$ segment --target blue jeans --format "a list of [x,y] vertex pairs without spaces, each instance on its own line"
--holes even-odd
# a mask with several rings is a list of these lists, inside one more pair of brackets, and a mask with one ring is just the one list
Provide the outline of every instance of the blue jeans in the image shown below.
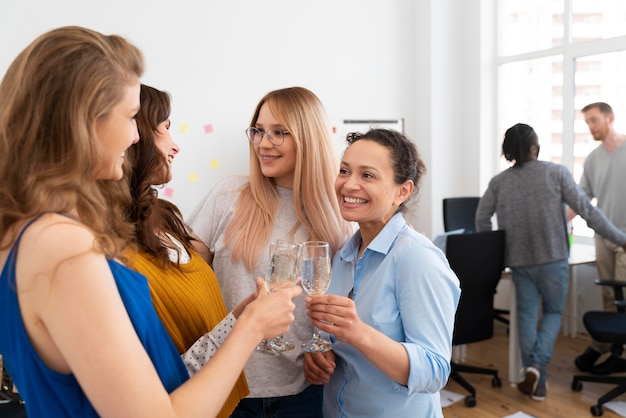
[[287,396],[264,398],[248,398],[242,399],[230,418],[322,418],[322,409],[323,389],[323,385],[311,385],[299,394]]
[[[550,362],[553,350],[559,331],[569,283],[569,272],[567,259],[557,262],[533,266],[518,267],[512,268],[512,278],[515,286],[517,310],[517,325],[523,366],[527,367],[535,364],[539,366],[541,374],[539,384],[544,384],[546,379],[545,367]],[[539,303],[541,299],[542,322],[537,326],[539,315]]]

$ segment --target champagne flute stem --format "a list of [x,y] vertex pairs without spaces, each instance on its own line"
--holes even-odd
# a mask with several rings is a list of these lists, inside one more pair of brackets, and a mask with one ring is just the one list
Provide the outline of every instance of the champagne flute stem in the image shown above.
[[313,340],[315,340],[315,341],[320,339],[320,330],[316,327],[314,325],[313,332]]

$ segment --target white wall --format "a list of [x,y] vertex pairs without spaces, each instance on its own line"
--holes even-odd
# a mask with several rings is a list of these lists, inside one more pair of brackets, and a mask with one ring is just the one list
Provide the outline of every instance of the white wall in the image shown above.
[[[296,85],[308,87],[321,98],[331,119],[405,118],[405,133],[418,144],[428,168],[417,215],[410,220],[415,227],[430,236],[442,231],[441,198],[449,196],[481,193],[481,177],[493,175],[491,170],[484,174],[478,169],[495,165],[488,151],[481,150],[479,137],[486,112],[481,97],[481,70],[485,60],[480,45],[482,4],[493,0],[320,0],[313,2],[286,0],[192,1],[134,0],[110,0],[106,2],[90,2],[83,0],[23,0],[3,3],[0,15],[0,75],[23,48],[38,35],[59,25],[78,25],[125,36],[144,51],[147,67],[143,82],[171,92],[173,96],[172,133],[182,149],[174,164],[174,180],[167,186],[172,199],[187,215],[215,182],[227,175],[247,172],[248,150],[244,130],[259,99],[269,90]],[[212,133],[205,133],[205,125],[211,125]]]

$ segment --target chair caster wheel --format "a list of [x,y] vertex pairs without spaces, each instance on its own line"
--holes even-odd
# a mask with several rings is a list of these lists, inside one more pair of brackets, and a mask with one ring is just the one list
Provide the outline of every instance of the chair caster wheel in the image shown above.
[[576,380],[573,380],[571,384],[571,389],[576,392],[580,392],[582,390],[583,386],[581,382]]
[[467,396],[464,401],[465,405],[468,407],[474,407],[476,404],[476,400],[474,396]]
[[500,378],[496,376],[492,380],[492,387],[497,388],[498,388],[502,386],[502,382]]
[[602,416],[603,414],[603,407],[600,405],[595,405],[591,406],[590,410],[593,416]]

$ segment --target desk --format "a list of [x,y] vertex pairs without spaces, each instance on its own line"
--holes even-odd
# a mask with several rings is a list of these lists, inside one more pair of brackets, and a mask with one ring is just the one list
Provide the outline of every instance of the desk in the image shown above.
[[[575,267],[579,265],[595,263],[595,245],[573,244],[570,250],[569,265],[569,272],[570,280],[564,312],[562,318],[562,331],[564,335],[576,336],[578,332],[578,307],[577,294],[578,280]],[[520,371],[522,367],[521,356],[519,348],[516,315],[516,309],[515,286],[511,284],[509,298],[510,303],[509,328],[509,366],[508,375],[510,384],[515,385],[520,379]],[[511,276],[510,272],[504,272],[501,278],[511,280]]]
[[576,266],[587,264],[595,264],[596,257],[594,245],[575,244],[570,248],[569,265],[569,269],[570,283],[568,288],[568,292],[566,308],[562,320],[562,331],[565,336],[578,336],[578,276]]

